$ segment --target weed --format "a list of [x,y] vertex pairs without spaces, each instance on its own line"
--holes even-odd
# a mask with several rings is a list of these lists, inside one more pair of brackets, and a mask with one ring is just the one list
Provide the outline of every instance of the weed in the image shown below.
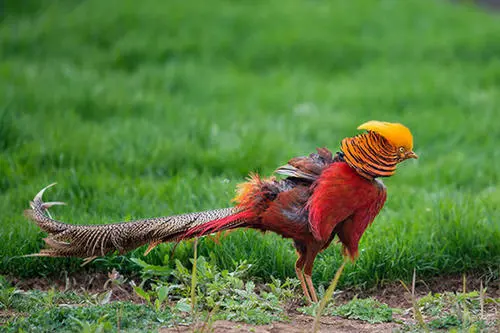
[[391,322],[393,319],[393,309],[387,305],[379,302],[372,298],[359,299],[356,297],[349,302],[343,305],[334,308],[328,313],[351,319],[356,319],[366,321],[373,324],[374,323]]
[[98,319],[97,322],[93,323],[89,323],[88,321],[84,321],[73,317],[70,318],[73,320],[79,325],[81,330],[80,332],[83,333],[96,333],[111,332],[113,328],[112,324],[108,321],[107,320],[107,315],[104,315],[104,316]]
[[[179,261],[176,262],[176,269],[170,272],[176,283],[172,283],[157,278],[165,278],[162,271],[156,278],[154,274],[150,277],[155,280],[150,291],[146,291],[140,286],[133,287],[137,294],[146,300],[152,308],[154,300],[165,300],[169,297],[178,300],[175,306],[176,311],[187,313],[192,311],[196,306],[196,313],[201,312],[209,313],[216,319],[223,319],[261,324],[284,318],[284,314],[281,302],[285,300],[287,295],[292,295],[296,290],[299,282],[295,279],[287,279],[283,284],[278,278],[267,285],[271,292],[262,291],[257,292],[255,285],[252,281],[245,282],[241,280],[252,266],[243,262],[239,263],[233,272],[225,270],[220,271],[217,267],[207,261],[204,257],[200,256],[197,260],[196,268],[198,280],[194,289],[192,284],[193,273]],[[193,291],[195,294],[196,304],[193,305]]]
[[166,304],[169,294],[172,289],[178,287],[175,285],[153,284],[152,289],[147,291],[140,286],[134,286],[133,288],[136,294],[145,300],[149,306],[157,312],[161,311]]
[[[390,308],[388,305],[381,303],[372,298],[359,299],[355,296],[352,300],[345,304],[337,306],[331,303],[326,307],[324,313],[327,315],[334,315],[350,319],[356,319],[366,321],[370,323],[380,323],[393,321],[393,313],[395,309]],[[298,311],[311,316],[318,316],[319,302],[305,307],[298,308]]]
[[403,281],[400,281],[403,286],[410,295],[411,296],[411,300],[413,313],[414,318],[419,326],[419,328],[425,331],[425,332],[429,332],[429,328],[425,322],[415,294],[416,271],[416,270],[416,269],[413,270],[412,287],[411,292]]
[[428,326],[433,329],[452,329],[457,328],[463,330],[473,331],[478,330],[486,330],[492,327],[493,322],[488,323],[483,319],[484,304],[495,304],[498,300],[485,297],[481,291],[472,291],[470,292],[454,293],[450,292],[429,294],[419,299],[416,303],[421,313],[428,318]]
[[448,329],[452,327],[457,327],[461,326],[461,321],[456,317],[458,316],[454,315],[449,314],[441,318],[437,318],[430,321],[429,325],[431,328],[438,329]]
[[0,290],[0,308],[3,309],[7,309],[11,308],[13,303],[14,303],[15,299],[20,293],[21,292],[14,287],[1,287]]
[[293,278],[288,278],[283,282],[279,279],[271,276],[271,283],[267,283],[266,286],[270,289],[272,294],[277,295],[281,301],[288,300],[293,298],[297,296],[297,291],[298,293],[300,283],[297,279]]
[[8,323],[7,328],[15,331],[21,328],[30,331],[50,332],[63,330],[75,330],[81,327],[87,323],[91,325],[107,327],[117,324],[117,313],[122,309],[120,320],[120,325],[122,329],[131,328],[145,328],[143,329],[158,327],[163,323],[172,320],[172,315],[170,311],[165,311],[158,313],[149,308],[142,305],[125,302],[113,302],[108,304],[95,306],[61,306],[41,311],[35,311],[28,317],[15,318],[13,321]]

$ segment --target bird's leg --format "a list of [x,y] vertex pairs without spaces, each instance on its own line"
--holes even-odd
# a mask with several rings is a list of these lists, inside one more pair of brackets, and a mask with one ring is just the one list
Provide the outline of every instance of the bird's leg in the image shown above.
[[297,251],[298,257],[298,258],[295,264],[295,268],[296,274],[301,284],[302,289],[305,297],[306,297],[308,303],[312,302],[304,279],[303,268],[305,261],[305,257],[303,253]]
[[314,302],[318,302],[318,298],[313,284],[311,276],[312,276],[312,270],[314,261],[318,251],[312,251],[308,249],[305,262],[304,271],[305,280],[310,292],[311,297],[313,301]]
[[311,275],[308,275],[306,272],[305,275],[305,280],[310,291],[313,303],[314,302],[318,302],[318,298],[315,291],[315,288],[312,281]]

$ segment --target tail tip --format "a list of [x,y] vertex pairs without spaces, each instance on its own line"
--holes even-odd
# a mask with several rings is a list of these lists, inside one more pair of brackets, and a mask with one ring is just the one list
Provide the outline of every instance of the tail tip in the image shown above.
[[37,193],[33,201],[41,200],[44,193],[47,189],[51,187],[56,185],[57,183],[55,182],[53,183],[52,183],[45,187]]

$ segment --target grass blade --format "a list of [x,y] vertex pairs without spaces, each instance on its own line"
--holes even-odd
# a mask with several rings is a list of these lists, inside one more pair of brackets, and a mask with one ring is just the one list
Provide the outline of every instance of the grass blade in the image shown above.
[[332,297],[335,289],[337,285],[338,281],[347,262],[349,260],[348,257],[345,257],[343,262],[337,271],[330,285],[326,291],[324,297],[321,299],[320,304],[317,310],[316,316],[314,321],[313,330],[314,333],[318,332],[320,324],[320,321],[321,315],[325,307],[328,302]]
[[400,282],[406,291],[410,294],[414,316],[414,318],[425,332],[429,332],[429,329],[426,324],[423,318],[423,316],[419,308],[415,294],[416,271],[416,270],[414,267],[412,282],[412,287],[411,292],[409,289],[406,285],[401,279]]
[[197,274],[197,252],[198,238],[194,238],[194,251],[193,266],[192,270],[191,289],[191,310],[193,321],[194,323],[195,319],[195,315],[196,297]]

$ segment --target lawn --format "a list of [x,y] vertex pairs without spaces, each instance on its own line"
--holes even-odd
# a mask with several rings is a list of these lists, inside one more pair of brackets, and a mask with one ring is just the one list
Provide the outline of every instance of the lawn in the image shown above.
[[[36,193],[55,180],[59,184],[45,194],[47,200],[63,200],[70,205],[50,210],[57,219],[79,224],[123,221],[229,206],[235,187],[250,171],[268,175],[292,157],[307,154],[324,145],[336,151],[342,138],[357,134],[356,126],[370,119],[402,122],[412,130],[420,160],[403,163],[394,177],[385,180],[389,198],[380,215],[362,238],[358,262],[348,265],[339,285],[369,287],[386,281],[409,280],[415,268],[419,277],[473,272],[489,283],[499,278],[500,248],[500,128],[500,22],[494,14],[472,6],[430,0],[332,1],[153,1],[98,0],[76,1],[5,1],[0,28],[0,273],[20,277],[51,276],[78,272],[107,271],[114,267],[126,274],[140,270],[130,258],[139,258],[150,264],[173,266],[174,258],[188,266],[194,250],[191,242],[181,243],[171,259],[172,244],[163,244],[143,258],[144,247],[126,256],[110,256],[81,268],[81,260],[20,257],[40,250],[43,234],[21,214]],[[200,241],[199,253],[223,269],[234,269],[243,258],[252,264],[249,275],[260,281],[294,276],[295,254],[290,241],[248,230],[233,232],[216,243],[211,238]],[[333,245],[317,258],[313,278],[316,284],[327,285],[341,261],[339,245]]]

